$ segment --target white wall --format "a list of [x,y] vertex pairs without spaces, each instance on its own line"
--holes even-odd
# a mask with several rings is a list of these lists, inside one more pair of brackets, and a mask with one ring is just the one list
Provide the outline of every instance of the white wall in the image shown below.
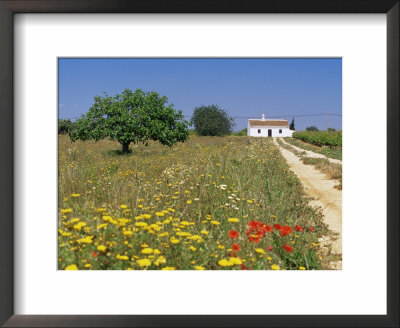
[[[268,137],[268,130],[271,129],[272,131],[272,137],[291,137],[293,132],[292,130],[291,130],[287,127],[268,127],[262,126],[256,127],[258,126],[253,126],[250,128],[248,128],[248,136],[259,137]],[[281,129],[283,133],[279,133],[279,129]],[[261,133],[258,133],[259,128],[261,131]]]

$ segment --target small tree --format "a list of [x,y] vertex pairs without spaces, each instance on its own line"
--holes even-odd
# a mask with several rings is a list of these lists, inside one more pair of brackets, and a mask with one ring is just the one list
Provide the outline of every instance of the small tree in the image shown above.
[[65,134],[69,133],[69,131],[73,128],[73,124],[75,124],[69,119],[59,119],[58,122],[58,134]]
[[233,133],[232,134],[232,135],[237,136],[247,136],[247,128],[245,128],[237,132]]
[[216,105],[205,106],[203,105],[194,109],[193,115],[191,120],[198,135],[203,136],[221,136],[226,135],[231,133],[234,126],[235,126],[234,119],[228,116],[227,112]]
[[306,131],[319,131],[319,129],[315,126],[310,126],[306,128]]
[[92,139],[96,141],[108,137],[112,140],[118,141],[122,146],[122,153],[128,153],[130,143],[135,143],[142,142],[147,144],[148,140],[154,140],[166,145],[171,146],[176,143],[185,141],[188,137],[188,132],[187,127],[190,123],[185,121],[181,111],[175,111],[172,104],[167,105],[167,97],[161,96],[155,92],[144,92],[138,88],[135,92],[126,88],[123,92],[112,97],[105,93],[103,97],[99,96],[94,97],[94,103],[86,114],[76,121],[74,127],[69,134],[72,141],[79,140],[87,140]]
[[334,128],[328,128],[327,131],[330,132],[334,132],[337,130]]
[[295,130],[295,122],[293,117],[292,120],[292,121],[289,127],[290,130]]

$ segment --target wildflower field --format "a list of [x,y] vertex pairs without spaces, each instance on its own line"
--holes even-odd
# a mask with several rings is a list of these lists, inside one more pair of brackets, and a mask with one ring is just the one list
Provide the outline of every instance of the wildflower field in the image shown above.
[[66,135],[59,135],[59,186],[58,247],[59,269],[64,270],[134,270],[138,269],[159,270],[219,270],[223,269],[262,270],[301,270],[324,269],[323,257],[319,252],[318,237],[328,232],[321,219],[321,213],[310,206],[298,179],[290,170],[271,139],[230,136],[226,137],[202,137],[190,136],[189,141],[170,147],[152,141],[147,145],[131,145],[132,153],[123,155],[117,151],[119,144],[108,140],[71,142]]

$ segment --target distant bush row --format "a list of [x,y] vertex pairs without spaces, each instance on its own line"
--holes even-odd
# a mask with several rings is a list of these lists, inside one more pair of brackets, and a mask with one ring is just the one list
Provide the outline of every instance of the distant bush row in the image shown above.
[[302,131],[293,133],[293,138],[294,138],[319,146],[342,147],[342,131]]

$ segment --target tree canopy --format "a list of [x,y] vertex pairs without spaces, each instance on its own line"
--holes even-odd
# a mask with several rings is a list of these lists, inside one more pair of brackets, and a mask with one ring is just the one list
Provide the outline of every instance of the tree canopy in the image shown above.
[[118,141],[122,146],[122,152],[128,152],[130,143],[137,143],[141,142],[146,143],[150,140],[158,141],[162,144],[171,146],[178,142],[186,141],[188,137],[188,132],[187,127],[190,123],[184,120],[184,116],[180,110],[176,111],[172,104],[168,104],[168,100],[166,96],[161,96],[156,92],[145,92],[140,89],[133,91],[126,88],[122,93],[114,96],[110,96],[106,93],[102,96],[94,96],[94,103],[90,108],[88,112],[75,122],[74,127],[69,133],[71,140],[99,140],[108,137],[112,140]]
[[319,131],[319,129],[315,126],[308,126],[310,127],[306,127],[306,131]]
[[221,136],[226,135],[231,133],[235,125],[233,117],[229,117],[227,112],[216,105],[212,105],[206,106],[203,105],[194,109],[193,115],[191,120],[194,126],[196,133],[201,136]]

